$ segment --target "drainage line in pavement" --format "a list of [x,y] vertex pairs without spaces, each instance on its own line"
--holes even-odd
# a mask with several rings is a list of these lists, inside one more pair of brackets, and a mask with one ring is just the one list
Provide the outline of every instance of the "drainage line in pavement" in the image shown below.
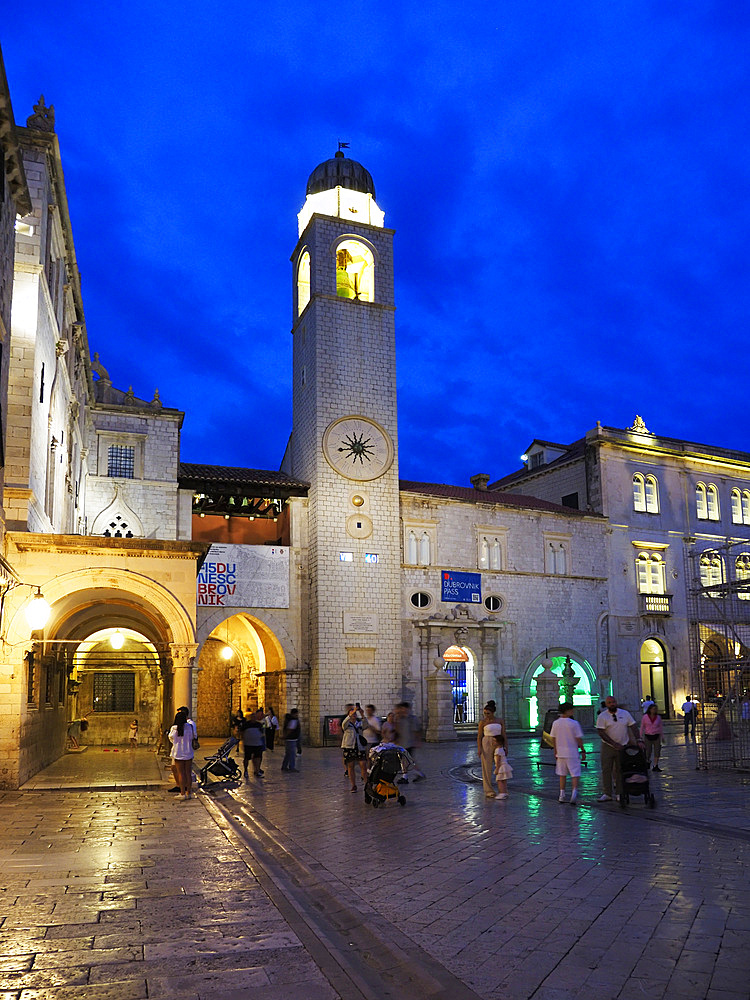
[[[739,829],[685,817],[676,816],[658,811],[658,802],[657,809],[650,809],[645,806],[635,811],[620,808],[612,809],[610,804],[600,805],[579,800],[577,810],[588,809],[613,816],[637,818],[665,826],[674,827],[719,838],[750,843],[750,830]],[[472,785],[481,785],[481,780],[473,773],[472,768],[478,765],[464,764],[448,770],[448,774],[455,780]],[[513,790],[518,793],[552,801],[556,801],[555,795],[534,789],[528,789],[514,783]]]
[[348,888],[319,866],[319,873],[314,870],[315,859],[303,860],[304,850],[287,847],[282,833],[269,821],[242,805],[232,796],[224,793],[220,799],[206,795],[201,798],[228,839],[250,858],[245,862],[335,989],[349,1000],[462,1000],[479,1000],[477,995],[363,900],[357,899],[355,907],[345,901]]

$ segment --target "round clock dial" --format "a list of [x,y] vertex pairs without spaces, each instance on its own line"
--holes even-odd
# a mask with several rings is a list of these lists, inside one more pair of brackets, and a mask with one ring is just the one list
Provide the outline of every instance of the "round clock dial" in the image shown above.
[[392,464],[394,455],[393,445],[387,432],[376,422],[364,417],[356,416],[347,416],[334,421],[326,430],[323,437],[323,451],[328,462],[339,474],[357,481],[367,481],[375,479],[384,474]]

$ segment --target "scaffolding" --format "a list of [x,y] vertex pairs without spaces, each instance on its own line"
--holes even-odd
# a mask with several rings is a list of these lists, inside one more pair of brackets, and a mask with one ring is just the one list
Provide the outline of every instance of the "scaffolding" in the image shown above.
[[700,703],[696,729],[696,768],[708,770],[750,771],[750,539],[735,539],[701,550],[696,540],[690,539],[686,549],[686,578],[688,586],[688,617],[692,695]]

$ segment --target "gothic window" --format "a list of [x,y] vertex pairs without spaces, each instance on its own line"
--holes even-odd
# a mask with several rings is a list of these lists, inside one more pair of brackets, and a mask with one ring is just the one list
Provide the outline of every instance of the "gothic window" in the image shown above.
[[301,315],[310,300],[310,253],[306,249],[302,254],[299,259],[297,275],[297,293],[298,315]]
[[408,531],[407,542],[406,563],[410,565],[418,565],[418,545],[416,532],[413,529]]
[[[709,551],[701,555],[700,564],[700,575],[701,583],[704,588],[708,588],[725,582],[724,566],[722,558],[718,553]],[[718,597],[722,595],[720,591],[708,591],[704,596]]]
[[336,293],[339,297],[366,302],[374,302],[374,260],[372,252],[367,246],[357,240],[349,239],[338,244],[336,250]]
[[135,448],[131,446],[110,445],[108,449],[108,469],[107,473],[108,477],[130,478],[134,478],[135,452]]
[[431,544],[430,537],[427,531],[423,531],[419,540],[419,564],[423,566],[431,565]]
[[121,515],[117,514],[107,525],[103,533],[103,537],[121,537],[130,538],[134,537],[133,532],[131,531],[128,523]]
[[732,522],[736,524],[750,524],[750,491],[746,490],[742,491],[736,488],[731,491]]
[[657,552],[649,552],[641,551],[636,558],[636,565],[638,588],[639,593],[646,594],[666,594],[666,583],[665,565],[661,554]]
[[552,575],[567,575],[570,571],[570,539],[545,533],[544,541],[545,549],[545,573]]
[[747,583],[747,589],[738,590],[737,597],[742,600],[750,600],[750,553],[743,553],[736,557],[735,566],[735,577],[738,582]]

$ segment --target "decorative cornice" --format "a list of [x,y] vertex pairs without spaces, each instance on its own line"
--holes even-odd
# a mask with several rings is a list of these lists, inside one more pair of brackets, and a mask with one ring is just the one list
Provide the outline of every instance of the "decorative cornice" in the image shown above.
[[6,536],[19,552],[53,552],[61,554],[95,554],[126,555],[130,558],[144,558],[155,557],[192,560],[204,557],[210,547],[210,543],[175,540],[115,538],[85,535],[67,535],[9,531]]

